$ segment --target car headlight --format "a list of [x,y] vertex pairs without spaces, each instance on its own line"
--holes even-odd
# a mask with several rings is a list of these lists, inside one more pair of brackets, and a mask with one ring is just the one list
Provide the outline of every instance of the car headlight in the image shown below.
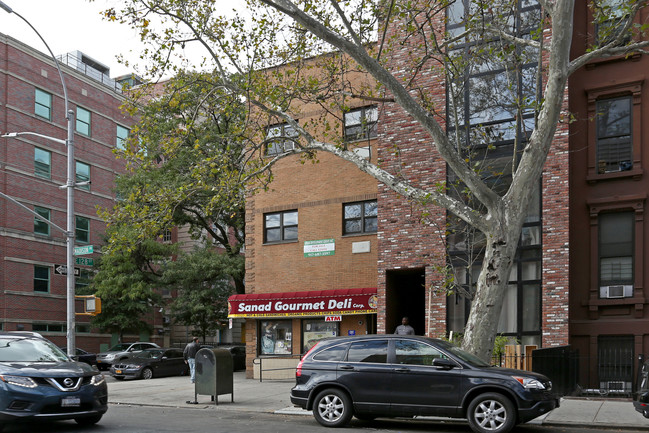
[[105,359],[110,360],[114,359],[115,357],[115,355],[109,354],[107,355],[105,355]]
[[99,374],[92,376],[90,384],[96,386],[101,384],[105,382],[105,378],[104,378],[103,374]]
[[125,369],[134,369],[136,370],[141,368],[141,366],[140,365],[132,364],[127,364],[125,367]]
[[0,379],[6,383],[13,385],[29,388],[35,388],[38,386],[35,381],[28,377],[17,376],[1,375]]
[[546,389],[544,385],[538,380],[533,378],[521,376],[513,376],[514,379],[518,382],[526,389],[540,389],[542,390]]

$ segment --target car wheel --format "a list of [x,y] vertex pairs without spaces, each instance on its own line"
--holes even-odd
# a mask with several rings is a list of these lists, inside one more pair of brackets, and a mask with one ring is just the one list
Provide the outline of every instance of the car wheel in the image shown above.
[[649,410],[644,410],[642,413],[645,418],[649,418]]
[[352,416],[352,405],[351,400],[345,392],[335,388],[330,388],[322,391],[315,397],[313,412],[315,419],[322,425],[328,427],[340,427],[346,425],[350,420]]
[[96,415],[92,416],[75,418],[75,422],[80,425],[87,426],[93,425],[99,422],[101,419],[103,415]]
[[516,420],[516,413],[514,405],[508,398],[501,394],[495,393],[486,393],[478,396],[469,404],[467,416],[471,429],[477,433],[504,433],[508,432],[515,426]]
[[149,379],[153,378],[153,371],[149,368],[145,368],[142,370],[141,377],[143,379]]

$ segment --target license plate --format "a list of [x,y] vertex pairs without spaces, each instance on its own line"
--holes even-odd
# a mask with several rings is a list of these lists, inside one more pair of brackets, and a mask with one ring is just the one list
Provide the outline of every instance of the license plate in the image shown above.
[[115,373],[118,374],[122,374],[122,371],[120,370],[115,370]]
[[64,407],[78,407],[81,405],[80,398],[78,397],[66,397],[61,399],[61,406]]

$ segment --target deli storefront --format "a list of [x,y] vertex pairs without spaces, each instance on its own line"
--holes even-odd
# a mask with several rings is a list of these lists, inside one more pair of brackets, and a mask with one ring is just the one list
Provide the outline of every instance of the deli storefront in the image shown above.
[[247,353],[249,358],[254,345],[254,352],[257,357],[287,355],[302,355],[321,339],[334,336],[372,334],[376,332],[377,288],[363,288],[361,289],[344,289],[313,291],[233,295],[228,300],[229,318],[246,318],[246,328]]

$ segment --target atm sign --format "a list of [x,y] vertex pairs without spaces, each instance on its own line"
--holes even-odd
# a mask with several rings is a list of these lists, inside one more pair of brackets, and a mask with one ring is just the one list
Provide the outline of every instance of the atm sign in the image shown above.
[[338,315],[334,316],[326,316],[325,318],[325,322],[340,322],[342,321],[342,317],[341,315]]

